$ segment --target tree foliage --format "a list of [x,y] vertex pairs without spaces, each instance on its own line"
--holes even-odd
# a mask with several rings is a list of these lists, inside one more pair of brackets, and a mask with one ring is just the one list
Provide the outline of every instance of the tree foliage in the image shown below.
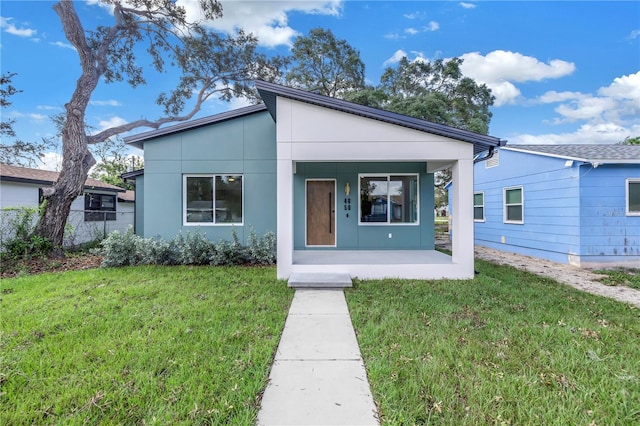
[[[46,203],[36,232],[60,246],[71,203],[83,190],[89,171],[96,162],[88,146],[101,143],[113,137],[140,127],[158,128],[164,124],[189,120],[198,112],[205,101],[213,97],[228,100],[235,96],[257,98],[252,83],[255,79],[273,80],[278,77],[282,62],[279,57],[269,58],[257,51],[257,38],[240,30],[232,37],[210,31],[200,22],[189,22],[184,8],[172,0],[102,0],[112,7],[113,23],[109,26],[101,25],[92,30],[85,29],[76,11],[73,0],[61,0],[53,6],[60,19],[66,37],[77,52],[81,69],[81,74],[65,108],[61,134],[63,153],[62,166],[59,178],[52,189],[44,193]],[[176,67],[180,72],[180,79],[173,91],[158,93],[156,101],[163,109],[164,116],[151,120],[143,118],[93,133],[87,132],[85,117],[88,104],[99,83],[127,82],[133,88],[146,83],[145,69],[142,65],[141,52],[147,52],[157,74]],[[199,0],[204,19],[214,19],[222,16],[222,7],[217,0]]]
[[[45,151],[52,146],[51,142],[45,139],[40,142],[27,142],[17,138],[16,133],[13,127],[16,120],[10,118],[5,119],[4,115],[0,125],[0,134],[2,141],[0,144],[0,163],[3,164],[33,167],[38,159],[42,158]],[[12,79],[18,74],[10,72],[6,72],[0,76],[0,105],[3,109],[12,105],[10,98],[23,91],[13,86]]]
[[125,182],[120,175],[130,171],[142,169],[144,166],[144,161],[142,157],[134,155],[127,155],[123,154],[126,148],[121,141],[115,142],[107,141],[94,150],[94,155],[98,155],[99,159],[97,163],[90,172],[91,177],[106,183],[130,190],[134,190],[134,185],[130,182]]
[[487,134],[492,114],[489,109],[495,100],[486,84],[479,85],[472,79],[463,75],[460,68],[463,60],[459,58],[444,60],[440,59],[432,62],[421,60],[410,61],[404,56],[395,68],[390,67],[385,70],[377,87],[367,87],[364,91],[347,95],[347,99],[358,103],[399,113],[424,120],[472,131],[483,134]]
[[332,97],[343,97],[347,93],[357,91],[364,88],[364,74],[365,68],[358,51],[348,44],[346,40],[337,39],[331,31],[320,28],[311,29],[308,36],[301,36],[296,39],[292,49],[292,58],[293,66],[286,75],[286,82],[292,86]]
[[635,136],[637,137],[627,137],[621,142],[619,143],[622,145],[640,145],[640,136]]

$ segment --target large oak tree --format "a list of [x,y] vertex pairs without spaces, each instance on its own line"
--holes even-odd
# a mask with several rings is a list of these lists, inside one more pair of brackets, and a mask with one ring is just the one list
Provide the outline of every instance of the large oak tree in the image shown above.
[[[66,222],[72,201],[81,194],[89,171],[96,162],[88,147],[101,143],[117,135],[142,127],[158,128],[167,123],[189,120],[198,112],[205,101],[213,96],[227,101],[235,96],[255,97],[252,81],[256,79],[272,80],[278,76],[280,67],[278,58],[269,59],[257,51],[257,38],[240,30],[232,37],[208,30],[201,22],[188,22],[186,11],[172,0],[101,0],[112,7],[113,23],[109,26],[99,26],[89,31],[83,25],[71,0],[61,0],[53,6],[61,22],[66,37],[77,52],[82,72],[65,108],[61,130],[62,150],[62,165],[58,181],[44,193],[45,203],[36,230],[37,234],[50,240],[59,248],[62,244]],[[156,101],[163,109],[163,116],[155,119],[140,119],[93,133],[87,131],[85,113],[97,85],[125,81],[132,87],[145,84],[145,70],[139,57],[142,52],[148,54],[155,72],[161,73],[170,68],[178,68],[180,72],[179,83],[171,92],[158,94]],[[206,20],[222,17],[222,6],[215,0],[198,0]]]

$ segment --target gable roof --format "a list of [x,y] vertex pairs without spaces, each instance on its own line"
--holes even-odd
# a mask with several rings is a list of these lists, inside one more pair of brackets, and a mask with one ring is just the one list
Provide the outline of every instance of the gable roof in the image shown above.
[[197,128],[225,121],[266,110],[265,104],[257,104],[209,116],[194,120],[184,122],[163,128],[128,136],[124,138],[125,143],[129,144],[138,148],[143,149],[143,143],[155,138]]
[[[48,186],[53,184],[58,180],[59,172],[37,169],[1,164],[0,167],[0,180],[35,184]],[[88,177],[85,183],[85,189],[98,189],[119,192],[125,192],[125,189]]]
[[636,145],[602,144],[566,144],[564,145],[511,145],[503,147],[501,149],[559,158],[568,160],[581,161],[591,163],[595,166],[603,164],[619,164],[623,163],[632,164],[640,164],[640,146]]
[[427,121],[388,111],[370,107],[298,89],[259,80],[255,82],[258,91],[272,117],[276,120],[276,100],[278,96],[351,114],[380,121],[391,124],[471,143],[474,145],[474,155],[493,148],[505,145],[506,141],[496,137],[490,136]]

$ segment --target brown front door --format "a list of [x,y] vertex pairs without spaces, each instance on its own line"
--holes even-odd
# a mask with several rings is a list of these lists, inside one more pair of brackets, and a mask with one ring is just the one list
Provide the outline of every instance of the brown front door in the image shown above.
[[335,246],[335,181],[331,180],[310,180],[306,182],[306,244],[309,246]]

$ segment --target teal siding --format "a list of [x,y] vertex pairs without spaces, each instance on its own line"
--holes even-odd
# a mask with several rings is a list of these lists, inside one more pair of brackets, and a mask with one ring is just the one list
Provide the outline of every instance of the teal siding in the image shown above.
[[[304,251],[306,234],[305,225],[305,181],[309,179],[336,179],[337,192],[336,221],[337,249],[351,250],[360,249],[434,249],[434,187],[433,174],[426,174],[426,163],[350,163],[346,162],[334,163],[317,162],[319,163],[297,163],[294,179],[294,249]],[[374,226],[358,225],[358,204],[359,200],[358,173],[419,173],[420,225],[378,225]],[[348,181],[351,187],[351,210],[344,210],[344,199],[347,198],[344,189]],[[388,238],[390,232],[393,238]]]
[[[244,243],[252,227],[259,235],[269,231],[276,232],[276,146],[275,124],[268,112],[264,111],[216,124],[161,137],[145,142],[145,185],[147,189],[144,200],[144,223],[143,236],[170,239],[182,232],[203,232],[210,240],[229,239],[233,228]],[[183,198],[183,174],[243,174],[244,183],[244,225],[183,226],[182,208]]]

